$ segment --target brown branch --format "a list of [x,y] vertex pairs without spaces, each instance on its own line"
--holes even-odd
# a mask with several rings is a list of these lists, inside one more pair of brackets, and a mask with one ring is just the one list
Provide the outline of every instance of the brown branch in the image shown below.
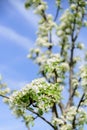
[[[60,100],[60,103],[58,104],[63,115],[64,108],[64,105]],[[58,74],[57,73],[55,68],[53,72],[55,73],[55,82],[57,83]]]
[[[49,42],[52,43],[52,32],[50,30],[49,35]],[[52,51],[53,46],[51,44],[48,48],[49,51]]]
[[56,16],[55,14],[54,23],[56,21],[59,14],[60,7],[57,7]]
[[4,95],[0,94],[1,97],[5,98],[10,99],[9,97]]
[[[54,117],[59,118],[58,112],[57,111],[56,104],[55,102],[52,108],[52,118],[56,118]],[[56,126],[55,130],[58,130],[58,127]]]
[[[69,96],[69,100],[66,107],[68,107],[72,105],[73,103],[73,96],[74,98],[75,89],[73,90],[72,84],[73,70],[74,60],[73,62],[74,55],[75,43],[78,37],[78,36],[80,29],[79,27],[79,29],[75,36],[74,35],[76,27],[76,17],[74,17],[73,27],[72,30],[71,39],[72,43],[71,48],[70,63],[69,64],[70,68],[69,77],[69,89],[70,95]],[[79,1],[76,9],[76,12],[78,12],[79,3]]]
[[47,23],[48,21],[48,20],[44,10],[41,11],[42,15],[42,16]]
[[[72,86],[72,82],[73,68],[73,58],[75,45],[75,41],[77,40],[79,32],[80,32],[81,27],[77,29],[79,30],[77,31],[75,37],[74,37],[75,23],[75,19],[74,21],[74,26],[71,38],[72,38],[72,46],[71,51],[70,64],[70,77],[69,81],[70,87],[70,91],[69,89],[70,93],[69,100],[67,104],[67,107],[71,105],[72,105],[73,98],[76,90],[78,88],[73,89]],[[84,15],[83,13],[81,21],[83,21]]]
[[[72,95],[71,95],[67,104],[67,108],[68,108],[70,103],[71,103],[71,101],[73,98],[78,87],[77,85],[73,90]],[[81,80],[81,78],[79,78],[78,82],[82,81]]]
[[64,105],[61,100],[59,104],[58,104],[60,108],[62,115],[64,112]]
[[[71,50],[70,61],[69,66],[70,66],[69,79],[69,90],[70,94],[69,98],[70,102],[67,104],[72,105],[72,98],[71,98],[73,90],[72,86],[72,82],[73,72],[73,58],[74,54],[75,42],[73,38],[74,36],[75,24],[76,20],[74,20],[74,24],[73,31],[71,36],[72,40],[72,45]],[[70,101],[70,99],[71,99],[71,100]]]
[[59,118],[59,116],[57,112],[56,104],[54,102],[54,104],[52,108],[53,117],[55,117]]
[[[84,92],[78,104],[76,111],[78,114],[79,107],[80,109],[81,104],[83,101],[85,94]],[[76,120],[76,115],[75,113],[74,118],[72,124],[73,130],[75,130],[76,126],[76,122],[75,124]]]
[[51,124],[51,122],[50,122],[43,117],[39,115],[41,114],[39,114],[33,110],[27,107],[28,108],[25,108],[31,112],[36,115],[48,124],[54,129],[56,128]]

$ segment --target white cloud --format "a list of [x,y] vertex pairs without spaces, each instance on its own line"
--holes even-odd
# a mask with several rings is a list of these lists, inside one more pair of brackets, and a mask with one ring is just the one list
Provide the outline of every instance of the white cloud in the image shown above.
[[12,4],[11,5],[15,7],[15,9],[17,9],[22,15],[29,23],[32,27],[36,28],[38,24],[39,17],[38,17],[30,10],[25,9],[24,4],[24,3],[19,0],[20,1],[16,0],[10,0],[8,1]]
[[22,47],[23,47],[23,48],[28,50],[29,48],[33,46],[32,42],[33,44],[33,41],[29,39],[28,38],[23,36],[19,34],[15,31],[12,29],[11,28],[0,25],[0,36],[1,36],[7,39],[14,41],[13,43],[16,42],[14,43]]

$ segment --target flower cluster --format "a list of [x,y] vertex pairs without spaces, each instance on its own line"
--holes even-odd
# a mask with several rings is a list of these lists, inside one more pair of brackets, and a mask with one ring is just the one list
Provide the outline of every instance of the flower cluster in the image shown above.
[[60,130],[72,130],[72,125],[70,124],[65,124],[61,126]]
[[56,0],[56,4],[59,8],[61,5],[61,0]]
[[78,126],[82,126],[86,123],[87,125],[87,114],[86,110],[85,110],[82,108],[81,107],[78,111],[77,120],[78,123],[77,124]]
[[59,125],[64,125],[64,120],[63,119],[59,119],[55,117],[52,119],[52,124],[56,125],[54,126]]
[[[87,2],[86,2],[82,0],[78,1],[78,2],[73,0],[69,2],[72,4],[70,4],[70,8],[68,9],[66,9],[66,10],[63,15],[62,15],[60,19],[60,23],[58,27],[57,25],[57,32],[56,32],[57,34],[60,38],[61,39],[59,44],[61,47],[61,53],[63,56],[69,58],[67,57],[68,53],[68,49],[72,48],[71,47],[70,40],[70,36],[72,40],[72,37],[75,41],[76,40],[75,33],[77,36],[81,27],[86,25],[87,21],[85,20],[84,22],[83,18],[85,17],[87,5]],[[78,43],[77,48],[82,49],[83,49],[83,44],[79,44]]]
[[76,111],[77,107],[75,106],[70,107],[67,111],[67,113],[65,113],[67,121],[73,121],[75,114],[76,116]]
[[9,93],[10,91],[10,90],[4,82],[2,82],[2,76],[0,76],[0,95],[5,95]]
[[49,59],[44,61],[41,67],[40,66],[40,71],[43,72],[44,72],[45,76],[46,74],[47,79],[55,79],[55,77],[59,79],[59,77],[62,81],[64,78],[65,71],[66,73],[69,69],[69,66],[67,62],[63,62],[63,60],[60,56],[59,54],[51,54],[49,57]]
[[85,93],[87,90],[87,65],[84,65],[80,67],[80,73],[81,79],[82,81],[81,80],[81,85],[84,89]]
[[33,81],[29,84],[27,84],[23,89],[22,87],[21,91],[19,91],[13,92],[13,93],[10,97],[10,98],[9,102],[11,107],[15,104],[15,105],[23,107],[25,107],[25,108],[29,106],[29,107],[32,106],[34,107],[34,105],[36,109],[37,107],[38,113],[41,109],[43,111],[41,112],[47,111],[51,108],[54,103],[56,102],[58,103],[60,99],[61,87],[59,87],[59,84],[51,84],[45,81],[45,79],[41,78],[39,79],[37,79]]

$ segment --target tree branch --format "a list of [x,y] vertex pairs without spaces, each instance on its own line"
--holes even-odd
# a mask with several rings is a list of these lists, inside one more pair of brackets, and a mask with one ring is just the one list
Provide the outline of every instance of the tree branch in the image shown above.
[[54,23],[56,21],[59,14],[60,7],[57,7],[56,16],[55,14]]
[[[72,84],[73,70],[73,66],[74,62],[73,64],[74,53],[75,45],[75,41],[77,40],[78,34],[76,34],[75,38],[74,35],[76,27],[76,17],[74,17],[73,28],[72,27],[71,41],[72,42],[71,49],[70,61],[69,66],[70,66],[69,79],[69,90],[70,94],[69,97],[68,106],[67,107],[71,106],[73,103],[73,98],[72,94],[73,96],[73,91],[76,91],[74,90],[73,89]],[[76,9],[76,12],[78,12],[78,10],[79,2],[78,5]]]
[[[60,100],[60,103],[58,104],[63,115],[64,105]],[[55,68],[53,72],[55,73],[55,79],[54,79],[57,84],[58,73],[57,75],[56,69]]]
[[[54,117],[59,118],[58,112],[57,111],[56,104],[55,102],[52,108],[52,118],[56,118]],[[56,126],[55,130],[58,130],[58,127]]]
[[[73,98],[78,87],[77,85],[73,90],[72,95],[71,95],[67,104],[67,108],[68,108],[71,102],[71,101]],[[78,82],[82,81],[81,80],[81,78],[79,78]]]
[[42,15],[42,16],[47,23],[48,21],[48,20],[44,10],[41,11]]
[[50,122],[43,117],[38,114],[38,113],[33,110],[31,110],[31,109],[27,107],[26,109],[30,111],[31,112],[36,115],[48,124],[54,129],[56,128],[51,124],[51,122]]
[[10,99],[9,97],[4,95],[0,94],[1,97],[5,98]]
[[[70,64],[70,76],[69,80],[70,90],[69,88],[70,93],[69,100],[67,104],[67,108],[68,107],[71,105],[72,105],[74,95],[77,88],[73,89],[72,86],[72,82],[73,68],[73,58],[75,45],[75,41],[77,40],[79,32],[80,32],[81,27],[79,27],[77,31],[75,37],[74,35],[75,25],[76,19],[74,19],[74,25],[72,31],[71,40],[72,38],[72,46],[71,51]],[[81,20],[82,21],[83,21],[84,15],[83,13]],[[78,6],[76,10],[78,11]]]
[[59,104],[58,104],[60,108],[62,115],[64,111],[64,105],[61,100]]
[[[78,104],[76,111],[78,113],[79,108],[81,105],[81,104],[83,101],[85,94],[84,92]],[[75,124],[76,119],[76,115],[75,113],[74,118],[72,124],[73,130],[75,130],[76,126],[76,122]]]

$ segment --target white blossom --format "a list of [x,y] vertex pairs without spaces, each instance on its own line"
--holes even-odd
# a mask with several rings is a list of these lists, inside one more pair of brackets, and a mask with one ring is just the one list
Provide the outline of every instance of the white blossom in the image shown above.
[[83,43],[79,43],[78,45],[77,43],[77,48],[82,49],[84,49],[84,44]]
[[70,8],[73,10],[77,9],[76,8],[76,5],[75,4],[71,4]]

